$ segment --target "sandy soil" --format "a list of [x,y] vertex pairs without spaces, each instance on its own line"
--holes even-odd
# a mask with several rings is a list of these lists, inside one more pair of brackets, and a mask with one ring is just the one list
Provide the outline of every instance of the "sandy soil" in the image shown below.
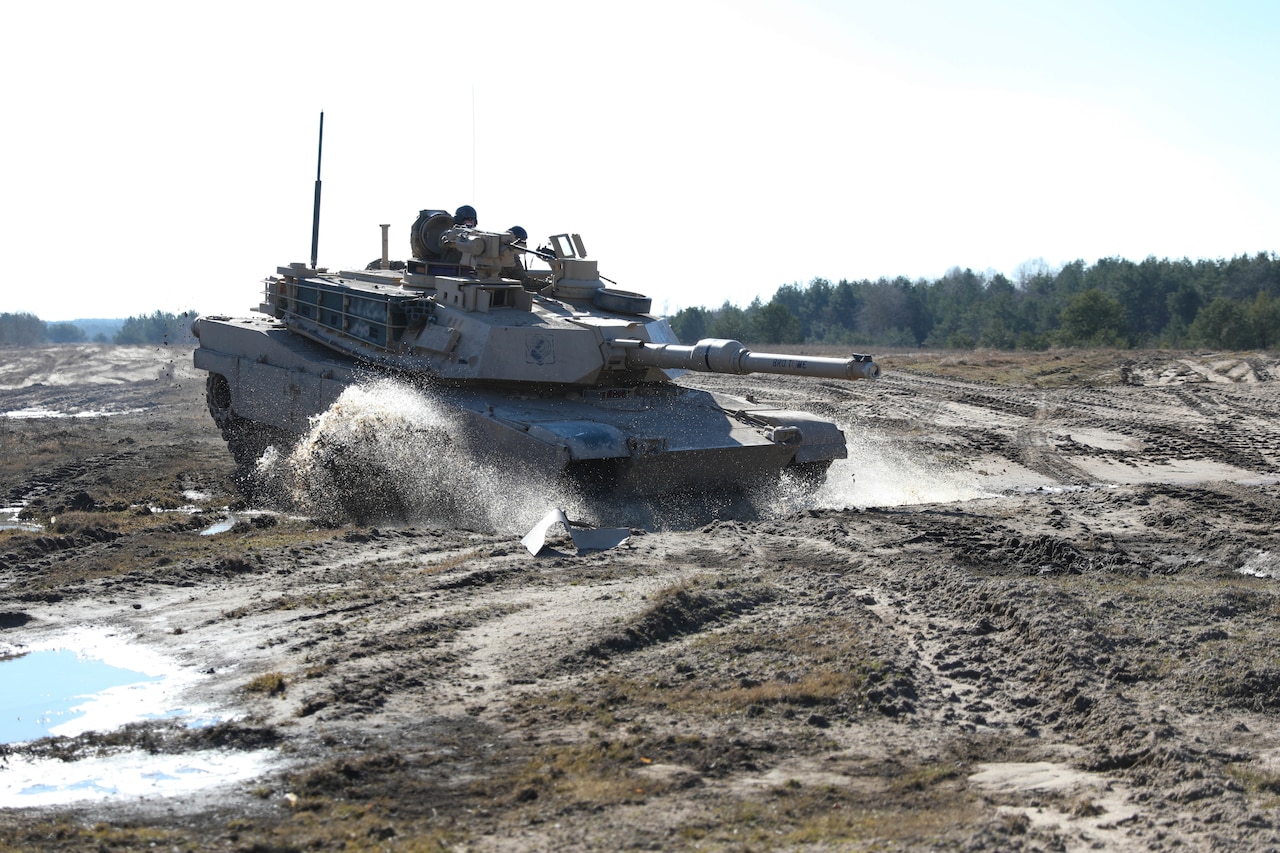
[[[187,701],[218,709],[222,722],[198,729],[172,719],[0,748],[0,778],[27,760],[83,761],[124,753],[179,755],[205,750],[273,756],[254,778],[193,793],[23,808],[20,796],[0,803],[0,850],[159,849],[274,850],[883,850],[923,848],[1037,850],[1273,849],[1280,844],[1280,550],[1280,359],[1275,354],[1143,353],[885,355],[877,384],[702,376],[685,381],[825,413],[845,425],[852,455],[814,499],[761,505],[753,515],[643,532],[611,551],[579,555],[563,534],[538,558],[521,548],[519,525],[424,519],[374,527],[324,524],[295,514],[259,514],[236,495],[233,464],[204,408],[203,383],[186,350],[81,346],[3,352],[0,416],[0,500],[41,528],[0,530],[0,647],[15,655],[87,625],[175,659],[190,676]],[[232,513],[226,533],[199,535]]]

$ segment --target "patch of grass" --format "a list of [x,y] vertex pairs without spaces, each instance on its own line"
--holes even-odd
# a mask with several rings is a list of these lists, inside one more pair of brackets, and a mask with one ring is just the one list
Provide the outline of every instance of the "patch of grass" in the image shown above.
[[[235,535],[233,540],[241,543],[246,547],[268,550],[284,550],[314,543],[326,542],[341,537],[342,528],[320,527],[313,520],[280,517],[276,525],[268,527],[253,527]],[[206,538],[219,540],[225,544],[228,540],[228,534]]]
[[522,697],[516,703],[525,711],[536,711],[539,716],[545,715],[554,720],[593,722],[605,728],[615,726],[617,721],[610,709],[618,693],[608,690],[603,697],[589,699],[580,690],[553,690]]
[[[184,830],[110,822],[88,825],[73,820],[23,821],[0,817],[0,853],[28,853],[61,850],[175,850],[179,853],[212,848],[246,850],[346,850],[357,853],[384,852],[390,849],[411,853],[445,853],[466,843],[468,835],[466,827],[451,820],[447,824],[398,816],[397,804],[378,800],[360,805],[323,797],[299,799],[293,808],[288,799],[279,796],[280,814],[258,818],[234,817],[218,829]],[[275,798],[269,789],[252,792],[267,800]]]
[[1105,809],[1088,796],[1082,796],[1071,802],[1068,813],[1077,818],[1083,818],[1096,817],[1106,813]]
[[312,609],[322,609],[338,603],[366,599],[371,595],[367,592],[354,592],[343,589],[324,591],[316,591],[303,595],[296,595],[284,594],[268,602],[266,609],[277,610]]
[[153,827],[118,825],[103,822],[94,825],[90,831],[91,838],[101,846],[114,847],[135,847],[156,846],[161,843],[171,841],[174,834],[170,831]]
[[650,595],[648,606],[613,633],[601,639],[585,650],[585,654],[595,657],[607,657],[617,653],[629,653],[682,636],[704,631],[710,626],[736,618],[775,598],[777,594],[774,588],[765,584],[734,584],[722,578],[696,576]]
[[861,672],[821,670],[807,673],[795,681],[770,680],[748,686],[736,686],[707,691],[695,686],[686,685],[675,691],[666,704],[681,710],[738,711],[761,705],[786,704],[809,706],[830,703],[849,694],[865,683]]
[[285,818],[260,820],[238,819],[228,823],[227,830],[238,841],[235,850],[335,850],[369,853],[393,850],[409,853],[447,853],[466,841],[466,833],[462,830],[399,817],[397,804],[380,799],[361,803],[349,802],[324,796],[301,797],[285,795],[277,798]]
[[510,778],[505,796],[508,801],[519,802],[552,797],[577,805],[603,806],[642,801],[645,797],[665,793],[671,786],[662,781],[637,775],[635,771],[651,762],[642,753],[639,740],[631,738],[620,740],[597,739],[585,743],[548,745],[543,748]]
[[419,564],[417,568],[424,573],[436,573],[467,564],[476,559],[482,559],[490,555],[491,548],[470,548],[462,551],[446,554],[434,559]]
[[282,672],[270,672],[257,676],[244,685],[242,691],[249,693],[258,693],[270,696],[283,696],[286,690],[286,680]]
[[257,606],[244,605],[230,610],[223,610],[221,614],[223,619],[234,620],[244,618],[257,610]]
[[1225,769],[1226,775],[1241,785],[1249,796],[1262,798],[1261,806],[1268,809],[1280,808],[1280,773],[1241,763],[1227,765]]
[[304,679],[311,680],[324,677],[332,671],[333,667],[327,663],[322,663],[311,666],[304,670],[301,676]]
[[120,531],[122,518],[127,521],[128,517],[122,513],[104,513],[72,510],[63,512],[49,519],[47,527],[49,533],[60,535],[73,535],[92,530],[104,530],[115,532]]
[[724,804],[702,820],[691,821],[681,828],[680,835],[684,841],[698,842],[702,849],[805,849],[880,850],[948,848],[947,839],[971,837],[975,827],[987,822],[982,810],[974,807],[970,796],[962,791],[938,792],[927,798],[894,799],[892,795],[825,785],[819,786],[785,786],[771,790],[765,799],[750,798]]
[[43,525],[45,529],[41,531],[6,531],[17,539],[46,537],[51,535],[64,536],[76,536],[87,532],[106,531],[119,534],[142,533],[173,527],[175,516],[155,514],[145,510],[120,510],[64,510],[52,515],[42,515],[38,513],[28,513],[30,521]]
[[890,784],[892,789],[898,792],[929,790],[941,782],[957,778],[960,774],[960,769],[955,763],[936,763],[920,765],[908,769],[893,778]]
[[909,700],[897,691],[906,684],[890,665],[877,657],[875,641],[844,618],[782,627],[743,623],[702,635],[670,654],[668,665],[644,675],[604,671],[572,689],[539,691],[522,696],[513,704],[518,713],[561,724],[584,723],[608,732],[627,722],[630,734],[640,733],[639,722],[650,719],[653,712],[681,716],[690,722],[733,715],[759,716],[767,713],[795,721],[783,725],[794,726],[808,738],[830,724],[829,719],[844,719],[873,707],[882,713],[888,704],[905,711]]
[[775,628],[747,624],[701,635],[690,646],[675,667],[677,677],[645,682],[617,680],[609,689],[637,703],[663,707],[684,713],[716,715],[778,705],[809,707],[841,704],[851,708],[861,706],[886,677],[886,667],[859,627],[842,618]]
[[299,850],[314,849],[338,849],[352,853],[382,853],[390,849],[407,853],[452,853],[465,841],[466,835],[458,830],[417,826],[396,828],[396,823],[369,817],[357,819],[349,817],[341,818],[313,817],[308,813],[303,815],[303,830],[295,826],[286,834],[280,836],[281,842],[288,845],[279,849]]
[[70,820],[59,820],[35,823],[22,826],[0,826],[0,853],[28,853],[37,850],[128,850],[159,849],[181,851],[192,851],[201,848],[201,841],[187,837],[183,832],[158,828],[101,822],[90,826]]

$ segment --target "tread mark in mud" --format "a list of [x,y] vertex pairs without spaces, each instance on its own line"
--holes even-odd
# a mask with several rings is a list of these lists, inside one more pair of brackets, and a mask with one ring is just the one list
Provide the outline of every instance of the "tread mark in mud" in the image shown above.
[[1064,459],[1046,430],[1041,423],[1032,422],[1019,428],[1017,432],[1016,445],[1018,449],[1019,461],[1028,468],[1065,485],[1086,485],[1092,481],[1083,471]]
[[12,503],[30,502],[68,480],[79,478],[92,471],[96,471],[116,463],[133,461],[139,457],[138,451],[125,451],[118,453],[102,454],[72,461],[55,467],[44,473],[33,478],[21,486],[12,489],[6,499]]

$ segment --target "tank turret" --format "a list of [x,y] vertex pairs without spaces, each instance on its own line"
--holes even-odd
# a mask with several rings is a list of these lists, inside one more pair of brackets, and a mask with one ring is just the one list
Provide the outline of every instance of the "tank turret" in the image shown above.
[[199,343],[194,363],[209,373],[209,408],[239,461],[251,460],[268,441],[280,442],[306,433],[312,419],[330,406],[346,387],[382,373],[431,388],[433,398],[455,411],[478,448],[510,459],[514,465],[558,472],[595,489],[622,494],[736,488],[771,481],[790,470],[814,482],[832,461],[846,456],[844,435],[834,423],[809,414],[686,387],[677,381],[680,372],[769,373],[841,380],[874,379],[880,370],[871,357],[827,358],[752,352],[737,341],[711,339],[681,346],[665,319],[651,313],[650,298],[602,279],[579,234],[552,234],[543,248],[531,249],[516,231],[495,232],[458,224],[446,210],[424,209],[410,229],[411,260],[391,264],[386,256],[366,269],[332,271],[299,262],[281,268],[266,280],[260,319],[203,316],[194,324]]

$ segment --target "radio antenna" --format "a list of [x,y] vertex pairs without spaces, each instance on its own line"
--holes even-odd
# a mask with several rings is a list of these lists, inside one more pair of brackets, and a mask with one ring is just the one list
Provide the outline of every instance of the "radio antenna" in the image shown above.
[[323,110],[320,114],[319,133],[319,143],[317,159],[317,175],[315,183],[314,194],[313,221],[311,251],[311,269],[317,269],[318,257],[318,238],[320,214],[321,190],[321,161],[323,145],[323,131],[324,115]]
[[472,145],[471,157],[472,163],[472,191],[471,193],[472,203],[475,204],[476,192],[476,121],[475,98],[475,88],[473,83],[471,89],[471,101],[472,125],[471,129]]

